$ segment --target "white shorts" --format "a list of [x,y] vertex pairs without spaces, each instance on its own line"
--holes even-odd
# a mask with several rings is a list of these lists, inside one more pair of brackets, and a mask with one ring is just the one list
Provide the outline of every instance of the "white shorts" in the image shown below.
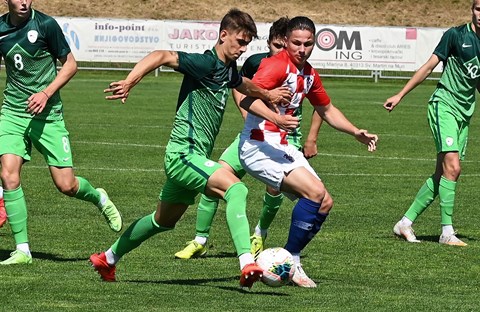
[[[239,149],[240,163],[248,174],[279,191],[283,180],[288,173],[297,168],[302,167],[306,168],[312,175],[321,180],[305,158],[302,152],[292,145],[284,145],[248,139],[240,142]],[[298,196],[288,193],[284,194],[293,201]]]

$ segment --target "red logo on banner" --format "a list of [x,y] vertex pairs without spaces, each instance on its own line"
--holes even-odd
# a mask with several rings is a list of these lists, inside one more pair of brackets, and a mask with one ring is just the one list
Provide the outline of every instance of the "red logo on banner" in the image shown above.
[[406,28],[406,39],[409,40],[416,40],[417,38],[417,29],[415,28]]

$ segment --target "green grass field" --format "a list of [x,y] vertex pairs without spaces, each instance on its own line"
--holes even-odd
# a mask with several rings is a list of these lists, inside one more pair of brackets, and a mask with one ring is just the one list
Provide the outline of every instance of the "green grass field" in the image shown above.
[[[414,225],[421,244],[409,244],[394,237],[391,228],[408,207],[421,184],[434,171],[434,147],[426,120],[426,103],[435,85],[430,82],[420,86],[390,114],[382,108],[383,101],[401,88],[404,82],[324,79],[324,83],[333,101],[355,124],[379,135],[378,150],[372,154],[350,136],[335,131],[327,125],[322,128],[318,141],[319,155],[311,161],[335,200],[334,209],[321,231],[304,252],[303,264],[306,271],[319,285],[315,290],[288,286],[274,289],[257,282],[249,293],[238,288],[239,265],[226,225],[223,203],[219,208],[209,240],[209,252],[206,258],[183,261],[174,259],[173,255],[194,237],[196,209],[192,206],[177,225],[176,230],[157,235],[123,258],[117,268],[118,283],[103,283],[88,263],[89,254],[107,249],[118,236],[109,229],[95,207],[87,203],[68,198],[56,191],[42,157],[35,151],[32,161],[24,166],[22,177],[29,210],[29,232],[34,259],[33,265],[0,267],[0,310],[9,311],[195,311],[478,311],[480,235],[477,227],[480,219],[479,202],[480,129],[473,118],[468,151],[459,185],[454,222],[460,235],[470,246],[461,248],[439,245],[440,219],[438,201]],[[125,73],[80,73],[63,90],[66,123],[71,135],[76,173],[88,179],[95,187],[104,187],[123,214],[125,227],[155,209],[158,194],[164,182],[163,157],[173,119],[181,76],[176,74],[146,77],[131,94],[127,104],[105,101],[102,92],[109,82],[123,78]],[[235,106],[230,102],[213,156],[215,160],[243,126]],[[292,202],[285,200],[266,241],[267,247],[283,246],[287,238]],[[245,182],[249,188],[248,213],[252,230],[257,221],[264,185],[246,176]],[[0,259],[6,259],[15,246],[7,224],[0,231]],[[306,100],[304,132],[308,129],[311,107]]]

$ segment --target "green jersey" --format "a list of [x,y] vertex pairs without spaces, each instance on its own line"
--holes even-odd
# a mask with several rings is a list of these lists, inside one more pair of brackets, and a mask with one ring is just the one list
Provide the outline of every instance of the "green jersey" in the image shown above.
[[443,61],[444,69],[436,90],[430,99],[436,101],[440,100],[450,106],[455,115],[462,120],[468,122],[473,114],[475,106],[475,92],[480,76],[480,62],[479,58],[480,52],[480,38],[472,29],[473,25],[469,23],[461,26],[451,28],[445,32],[437,47],[433,53],[439,57]]
[[[240,72],[241,76],[248,77],[246,78],[252,79],[259,67],[262,60],[269,57],[271,55],[268,53],[260,53],[249,56],[246,60]],[[302,136],[300,122],[297,128],[291,132],[288,133],[287,137],[288,143],[294,145],[299,149],[302,147],[301,140]],[[298,117],[298,118],[301,123],[302,117],[302,105],[300,105],[293,114],[294,117]]]
[[50,97],[45,108],[41,114],[34,116],[26,112],[27,100],[32,94],[42,91],[54,80],[57,74],[56,67],[56,60],[69,54],[70,49],[58,24],[52,17],[32,9],[31,14],[27,21],[17,26],[11,25],[9,13],[0,16],[0,56],[4,59],[7,76],[3,103],[1,112],[21,117],[48,120],[63,120],[63,109],[59,91]]
[[184,75],[178,99],[177,110],[171,135],[166,149],[166,153],[181,153],[185,154],[194,153],[205,156],[209,158],[213,149],[215,139],[219,131],[222,122],[229,93],[229,88],[236,88],[242,83],[242,79],[237,70],[236,62],[231,62],[228,66],[219,59],[214,48],[202,54],[191,54],[183,52],[178,52],[179,60],[179,66],[177,70]]

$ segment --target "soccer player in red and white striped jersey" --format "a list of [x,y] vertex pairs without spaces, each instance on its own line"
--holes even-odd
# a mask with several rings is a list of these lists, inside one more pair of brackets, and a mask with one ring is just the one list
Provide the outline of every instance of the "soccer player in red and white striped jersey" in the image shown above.
[[[247,97],[240,105],[249,112],[240,140],[240,160],[245,170],[252,176],[278,190],[282,191],[291,199],[299,199],[293,209],[289,236],[285,248],[294,255],[296,270],[293,280],[295,284],[304,287],[316,287],[315,282],[306,275],[300,263],[300,253],[318,232],[333,205],[333,201],[321,180],[301,152],[287,142],[288,130],[274,118],[271,107],[267,107],[261,100]],[[376,149],[377,136],[354,126],[332,103],[322,84],[319,74],[307,61],[311,54],[315,43],[315,25],[308,17],[299,16],[290,20],[287,28],[286,45],[285,50],[272,57],[263,60],[252,81],[260,87],[269,90],[282,86],[287,86],[293,94],[292,99],[289,103],[274,108],[281,115],[291,115],[302,103],[306,96],[323,120],[336,129],[354,136],[360,142],[368,146],[369,152]]]

